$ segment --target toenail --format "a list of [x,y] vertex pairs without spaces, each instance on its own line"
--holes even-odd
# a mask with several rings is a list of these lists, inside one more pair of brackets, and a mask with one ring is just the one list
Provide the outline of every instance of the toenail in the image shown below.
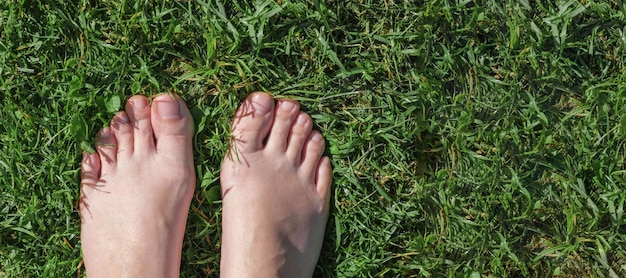
[[271,111],[271,101],[263,100],[261,99],[267,97],[261,94],[255,94],[251,99],[253,110],[254,108],[254,114],[258,115],[262,115],[266,114]]
[[138,109],[142,109],[146,107],[148,105],[147,100],[146,98],[142,97],[136,97],[138,98],[134,98],[132,102],[133,106]]
[[298,116],[297,120],[297,124],[300,125],[304,125],[307,121],[307,117],[302,114]]
[[282,101],[281,104],[281,108],[285,110],[290,110],[294,108],[295,106],[295,104],[293,102],[289,101]]
[[164,118],[168,118],[180,116],[180,109],[179,105],[177,101],[170,98],[165,99],[165,98],[161,100],[156,101],[157,109],[158,112],[160,116]]
[[318,133],[314,133],[312,136],[312,141],[317,142],[321,142],[323,140],[322,136]]
[[118,114],[118,120],[122,123],[128,123],[129,121],[129,120],[126,114],[124,113],[120,113],[122,114]]
[[106,137],[110,136],[111,132],[110,134],[110,128],[108,127],[104,127],[100,132],[99,136],[102,137]]

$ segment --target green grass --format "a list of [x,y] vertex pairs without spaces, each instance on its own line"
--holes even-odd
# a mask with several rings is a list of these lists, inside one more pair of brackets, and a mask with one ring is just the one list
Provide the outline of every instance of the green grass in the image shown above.
[[197,127],[194,146],[198,182],[190,214],[183,252],[182,277],[217,277],[219,270],[220,229],[219,168],[227,143],[230,116],[247,93],[260,90],[299,100],[324,135],[334,167],[334,186],[330,222],[316,275],[323,277],[626,277],[625,165],[626,109],[626,7],[622,0],[600,1],[456,0],[266,1],[82,1],[77,5],[53,2],[4,0],[0,5],[0,277],[69,277],[85,275],[81,260],[77,207],[80,153],[90,149],[97,130],[105,125],[130,95],[175,91],[187,100]]

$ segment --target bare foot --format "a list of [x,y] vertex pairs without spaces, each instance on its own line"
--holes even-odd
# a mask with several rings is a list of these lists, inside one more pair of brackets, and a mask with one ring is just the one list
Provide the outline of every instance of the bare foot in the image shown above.
[[328,215],[331,168],[329,158],[322,157],[324,141],[320,133],[312,130],[312,121],[309,115],[300,111],[298,102],[287,100],[280,100],[275,104],[271,97],[263,93],[254,93],[247,98],[237,112],[233,121],[233,140],[230,153],[226,155],[222,165],[221,178],[223,201],[223,211],[221,277],[312,277],[319,256]]
[[160,95],[153,99],[152,107],[145,96],[133,96],[126,105],[126,111],[119,112],[113,119],[110,126],[102,129],[97,138],[96,153],[84,155],[82,163],[80,212],[81,216],[81,237],[84,261],[88,277],[178,277],[180,269],[181,250],[187,216],[195,184],[192,148],[193,123],[185,104],[178,96]]

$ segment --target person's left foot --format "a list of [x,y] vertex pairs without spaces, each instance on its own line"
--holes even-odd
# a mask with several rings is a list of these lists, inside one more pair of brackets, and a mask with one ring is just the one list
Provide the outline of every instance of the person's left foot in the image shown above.
[[163,94],[153,98],[152,107],[145,96],[133,96],[126,105],[126,111],[119,112],[113,119],[110,127],[105,127],[100,131],[96,140],[97,152],[92,154],[84,153],[81,169],[81,194],[80,198],[81,236],[84,261],[88,277],[179,277],[182,244],[188,212],[195,185],[195,178],[192,149],[193,124],[189,111],[180,97]]
[[312,277],[320,254],[329,211],[330,191],[332,176],[331,159],[323,156],[324,142],[322,135],[317,131],[312,131],[313,122],[310,116],[300,110],[298,101],[280,100],[276,104],[270,95],[259,92],[250,95],[238,109],[232,123],[233,137],[230,150],[224,158],[220,177],[223,200],[221,256],[220,277]]

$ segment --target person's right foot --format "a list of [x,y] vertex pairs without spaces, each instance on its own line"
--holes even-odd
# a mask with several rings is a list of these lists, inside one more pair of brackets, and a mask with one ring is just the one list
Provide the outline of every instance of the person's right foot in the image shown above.
[[238,110],[233,120],[233,138],[230,151],[224,159],[221,172],[221,185],[223,200],[223,216],[221,258],[221,277],[312,277],[318,259],[328,217],[331,179],[331,165],[328,157],[322,157],[324,141],[320,133],[312,130],[312,121],[309,115],[300,111],[298,102],[289,100],[274,101],[269,95],[262,93],[252,93],[244,102]]
[[145,96],[132,96],[126,106],[126,110],[116,114],[109,127],[103,128],[96,139],[96,153],[85,153],[82,161],[80,198],[81,238],[84,262],[88,277],[179,277],[183,239],[188,212],[195,185],[194,161],[192,152],[193,122],[190,114],[182,99],[175,95],[164,94],[155,97],[152,106]]

